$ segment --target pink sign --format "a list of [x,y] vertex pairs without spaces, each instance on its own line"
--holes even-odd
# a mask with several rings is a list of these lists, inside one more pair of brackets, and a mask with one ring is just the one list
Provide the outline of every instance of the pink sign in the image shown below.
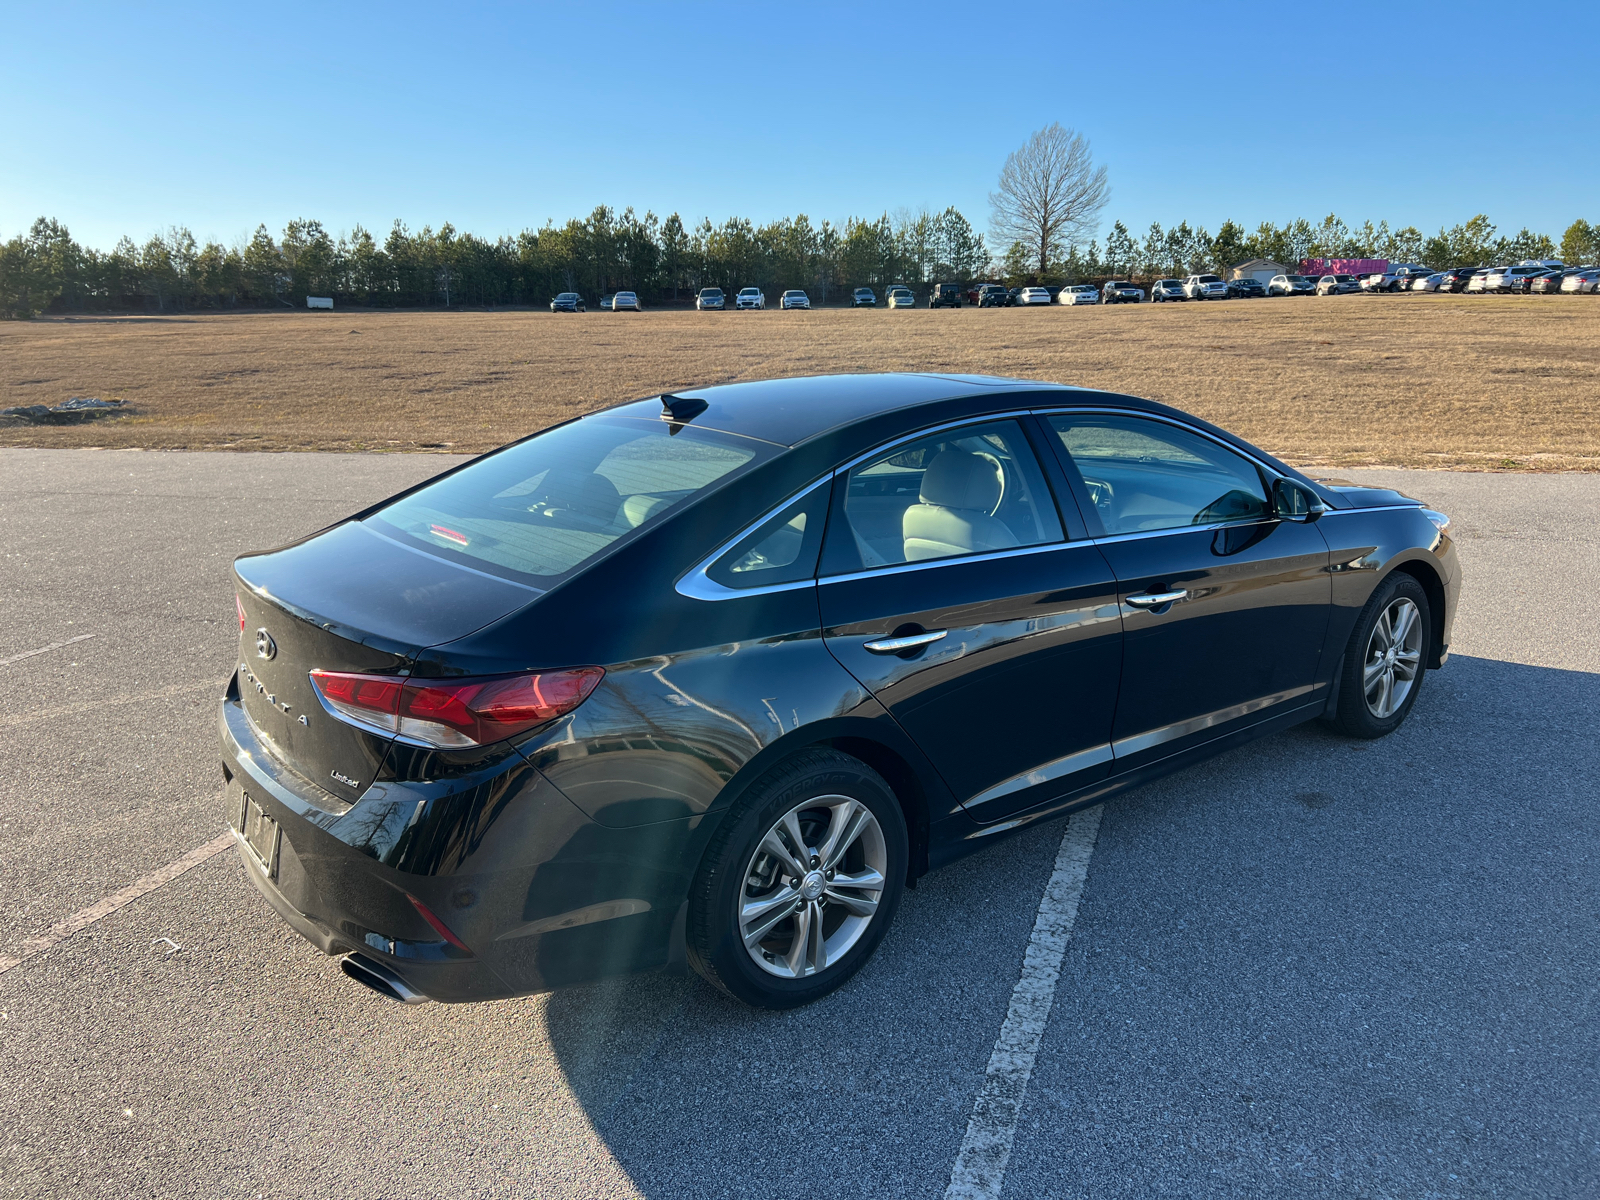
[[1385,273],[1388,268],[1390,260],[1370,259],[1320,258],[1303,259],[1300,265],[1300,274],[1310,276],[1318,276],[1330,274],[1364,275]]

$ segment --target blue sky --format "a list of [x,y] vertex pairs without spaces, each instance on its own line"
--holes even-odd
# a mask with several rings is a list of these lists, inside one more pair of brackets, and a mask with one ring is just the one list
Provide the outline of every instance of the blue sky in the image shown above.
[[179,224],[225,244],[304,215],[339,233],[359,223],[381,235],[395,218],[492,236],[588,213],[598,203],[698,217],[811,215],[814,220],[956,204],[980,230],[988,226],[988,195],[1006,153],[1053,120],[1086,133],[1113,186],[1105,221],[1217,224],[1338,215],[1435,229],[1484,211],[1508,234],[1525,225],[1557,236],[1576,216],[1600,223],[1600,77],[1594,65],[1600,4],[1214,4],[1004,3],[569,5],[74,5],[0,0],[6,100],[0,114],[0,237],[48,213],[93,246]]

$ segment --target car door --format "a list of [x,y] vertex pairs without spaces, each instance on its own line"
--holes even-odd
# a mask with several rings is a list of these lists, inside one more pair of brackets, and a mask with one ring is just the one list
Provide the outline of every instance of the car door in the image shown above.
[[1080,412],[1050,414],[1046,419],[1084,501],[1101,527],[1097,541],[1117,576],[1125,632],[1122,681],[1112,736],[1117,771],[1132,769],[1322,699],[1314,684],[1332,604],[1328,545],[1314,522],[1277,517],[1269,478],[1255,462],[1196,429],[1143,415]]
[[1024,425],[1026,418],[990,418],[903,440],[852,467],[835,488],[818,588],[824,638],[830,651],[894,716],[977,820],[991,821],[1106,776],[1112,757],[1110,744],[1121,658],[1121,627],[1115,578],[1102,554],[1087,537],[1069,495],[1066,529]]

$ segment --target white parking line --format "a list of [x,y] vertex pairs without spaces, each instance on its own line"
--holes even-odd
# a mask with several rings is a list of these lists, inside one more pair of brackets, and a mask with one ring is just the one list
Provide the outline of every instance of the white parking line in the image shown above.
[[163,886],[232,845],[234,839],[232,833],[224,833],[113,894],[52,927],[48,933],[24,941],[16,955],[0,955],[0,975],[141,897]]
[[6,666],[30,657],[66,647],[73,644],[94,638],[97,634],[87,633],[45,646],[0,659],[0,666]]
[[1056,859],[1054,870],[1041,899],[1023,965],[950,1177],[944,1200],[993,1200],[1000,1194],[1025,1096],[1055,992],[1066,947],[1071,936],[1101,818],[1102,805],[1071,816]]
[[11,715],[0,717],[0,729],[48,719],[59,718],[110,706],[126,706],[211,689],[220,698],[226,685],[226,675],[220,681],[215,679],[183,684],[176,684],[142,693],[107,696],[94,700],[26,711]]

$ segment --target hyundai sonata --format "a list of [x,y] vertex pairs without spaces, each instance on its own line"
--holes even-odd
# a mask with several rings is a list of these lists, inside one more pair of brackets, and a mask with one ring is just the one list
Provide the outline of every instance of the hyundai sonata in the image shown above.
[[1448,648],[1460,577],[1447,518],[1393,491],[1310,478],[1226,432],[1171,408],[1122,395],[989,377],[881,374],[743,383],[633,401],[543,431],[456,468],[291,545],[235,560],[240,656],[220,711],[229,816],[248,875],[283,919],[365,985],[395,999],[461,1001],[526,994],[681,962],[754,1006],[802,1005],[844,984],[888,934],[904,888],[928,871],[1022,829],[1300,722],[1320,717],[1353,738],[1378,738],[1401,725]]

